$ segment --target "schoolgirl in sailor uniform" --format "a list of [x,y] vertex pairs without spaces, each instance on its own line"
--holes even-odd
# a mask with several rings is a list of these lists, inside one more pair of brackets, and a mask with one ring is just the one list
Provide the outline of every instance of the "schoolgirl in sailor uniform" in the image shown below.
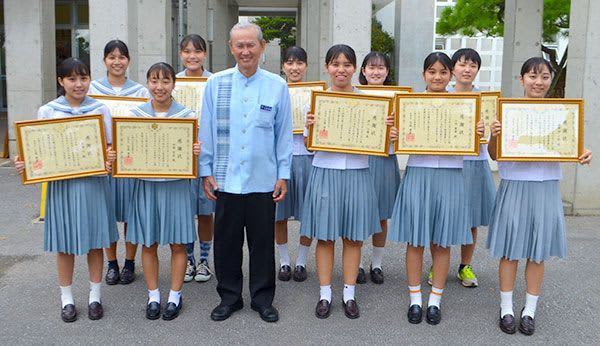
[[[198,224],[197,230],[200,248],[200,257],[198,262],[196,263],[194,252],[195,242],[187,243],[187,264],[184,278],[184,282],[189,282],[193,280],[197,282],[207,282],[212,276],[212,272],[210,269],[208,259],[212,244],[214,223],[213,220],[213,214],[215,211],[215,202],[208,199],[205,194],[202,187],[201,178],[199,177],[191,182],[191,187],[195,202],[195,212],[197,216]],[[205,40],[199,35],[195,34],[189,34],[183,38],[180,43],[179,56],[185,69],[177,73],[176,77],[208,77],[213,74],[204,68],[204,64],[206,59],[207,49]]]
[[[101,289],[103,257],[103,248],[118,240],[118,235],[114,211],[111,205],[108,177],[104,175],[48,182],[44,228],[44,251],[57,252],[57,267],[62,306],[61,317],[64,322],[72,322],[78,319],[71,288],[76,255],[87,255],[90,283],[90,290],[88,310],[88,317],[94,321],[103,317],[103,308],[101,300]],[[37,119],[47,119],[78,116],[88,114],[103,114],[107,143],[111,144],[111,116],[107,107],[86,95],[90,84],[90,68],[78,58],[68,58],[59,65],[57,72],[58,80],[63,95],[41,107],[37,115]],[[16,156],[15,165],[20,174],[24,168],[24,163]],[[114,152],[108,148],[109,160],[114,159]],[[108,170],[112,162],[106,162]]]
[[[178,316],[182,306],[181,290],[186,266],[186,245],[196,239],[194,220],[195,210],[189,179],[135,179],[132,201],[128,218],[129,226],[127,240],[135,244],[142,244],[142,260],[145,278],[149,296],[146,311],[147,319],[158,319],[161,313],[160,294],[158,287],[158,260],[157,251],[158,245],[171,245],[171,289],[166,307],[161,317],[165,320],[172,320]],[[165,63],[158,63],[151,66],[147,73],[148,85],[153,100],[130,111],[132,116],[148,117],[191,118],[195,116],[193,112],[173,100],[171,94],[175,84],[175,73],[172,67]],[[201,147],[197,142],[194,146],[194,154],[198,155]]]
[[[127,44],[119,40],[111,40],[104,47],[104,61],[107,71],[107,76],[92,81],[88,93],[90,95],[126,96],[131,97],[149,97],[149,92],[144,86],[126,77],[130,58]],[[108,285],[123,284],[129,284],[135,280],[135,258],[138,247],[128,242],[125,245],[125,262],[122,271],[120,271],[117,258],[117,242],[113,242],[105,251],[108,263],[105,281]],[[111,188],[113,204],[117,221],[124,223],[124,233],[127,234],[127,216],[133,188],[134,179],[124,178],[116,178],[108,177]]]
[[[465,189],[462,174],[463,160],[461,156],[410,155],[405,173],[398,191],[392,216],[391,226],[388,235],[390,240],[407,243],[406,261],[407,277],[411,301],[407,315],[409,322],[415,324],[422,322],[422,301],[420,283],[424,248],[430,245],[433,259],[433,285],[428,304],[426,320],[429,324],[435,325],[441,321],[440,303],[448,272],[450,257],[450,246],[467,244],[472,242],[471,234],[468,230]],[[445,92],[451,77],[452,65],[450,58],[445,53],[433,52],[424,60],[423,77],[427,85],[427,92]],[[477,127],[477,134],[482,136],[484,128],[481,121]]]
[[[499,281],[501,301],[499,321],[500,330],[509,334],[515,333],[517,328],[513,308],[512,296],[519,260],[527,260],[525,274],[527,291],[525,305],[521,313],[518,330],[525,335],[532,335],[535,330],[535,313],[543,279],[545,261],[551,257],[566,257],[566,240],[563,209],[560,190],[561,169],[558,162],[503,162],[497,163],[501,180],[492,213],[487,242],[487,246],[492,256],[500,258],[499,269]],[[521,69],[520,80],[524,90],[524,96],[528,98],[544,98],[552,82],[552,68],[549,62],[539,56],[526,60]],[[492,125],[491,138],[488,150],[492,159],[496,160],[497,137],[501,131],[501,123],[495,120]],[[590,164],[592,157],[591,151],[586,150],[579,159],[581,164]]]

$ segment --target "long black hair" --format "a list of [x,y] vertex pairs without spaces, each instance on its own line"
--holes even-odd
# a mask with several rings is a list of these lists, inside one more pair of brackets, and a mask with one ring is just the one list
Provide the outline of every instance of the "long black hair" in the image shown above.
[[425,58],[423,68],[423,72],[425,72],[432,66],[437,62],[439,62],[446,68],[451,72],[453,70],[452,66],[453,66],[452,62],[448,55],[442,52],[432,52]]
[[383,84],[386,85],[392,85],[393,83],[390,76],[391,68],[391,63],[389,57],[382,52],[372,51],[366,55],[362,63],[359,75],[359,83],[362,85],[367,85],[368,81],[363,73],[363,69],[370,63],[372,64],[382,62],[386,68],[388,72]]

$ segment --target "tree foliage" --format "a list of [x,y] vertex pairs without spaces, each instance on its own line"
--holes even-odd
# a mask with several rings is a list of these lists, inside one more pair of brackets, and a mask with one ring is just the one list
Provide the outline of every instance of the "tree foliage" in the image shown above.
[[280,46],[283,52],[289,47],[296,45],[296,22],[294,17],[273,17],[263,16],[258,18],[253,22],[262,28],[264,39],[269,42],[276,38],[280,38]]
[[378,51],[383,53],[390,57],[392,64],[390,71],[390,77],[395,81],[394,60],[394,55],[395,41],[393,37],[385,31],[384,31],[382,27],[382,23],[373,16],[371,23],[371,51]]

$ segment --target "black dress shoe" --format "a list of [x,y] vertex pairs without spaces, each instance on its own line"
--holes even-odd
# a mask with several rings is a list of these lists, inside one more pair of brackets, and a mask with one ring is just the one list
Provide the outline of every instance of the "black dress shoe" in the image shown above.
[[272,305],[265,307],[260,307],[251,305],[252,310],[257,311],[259,314],[262,320],[266,322],[277,322],[279,318],[278,313],[278,312]]
[[527,335],[533,335],[535,331],[535,319],[529,316],[522,316],[520,322],[519,326],[519,330],[522,334]]
[[499,326],[501,330],[505,333],[510,334],[514,334],[516,331],[516,325],[514,316],[510,314],[505,314],[504,316],[500,316],[499,322]]
[[180,300],[178,305],[172,302],[168,302],[162,315],[162,319],[166,321],[169,321],[174,319],[179,316],[180,311],[182,308],[183,300],[180,296]]
[[105,280],[106,284],[111,285],[116,285],[120,280],[120,276],[119,269],[117,268],[108,268],[107,272],[105,276]]
[[77,312],[74,304],[68,304],[62,308],[61,313],[61,317],[63,321],[68,323],[76,321],[77,317]]
[[371,268],[370,271],[370,277],[372,282],[376,284],[383,284],[384,280],[384,276],[381,268]]
[[414,324],[418,324],[422,322],[423,314],[423,312],[422,307],[416,304],[414,304],[409,307],[408,313],[407,311],[407,316],[409,323]]
[[293,280],[297,282],[302,282],[306,280],[307,278],[307,273],[305,267],[300,265],[297,265],[294,270],[293,276]]
[[344,311],[347,318],[354,319],[359,318],[360,315],[358,306],[355,300],[351,299],[344,303]]
[[331,306],[330,302],[325,299],[321,299],[318,303],[315,310],[315,314],[317,318],[324,319],[328,317],[329,317],[331,310]]
[[88,307],[88,316],[90,320],[98,320],[102,318],[103,316],[103,307],[101,303],[99,302],[92,302]]
[[132,283],[135,279],[135,272],[126,267],[124,267],[121,272],[120,275],[120,279],[119,283],[122,284],[126,285]]
[[359,268],[359,271],[357,276],[356,283],[360,284],[364,284],[367,282],[366,278],[366,274],[364,269],[363,268]]
[[150,320],[155,320],[159,318],[161,314],[161,308],[160,303],[156,302],[151,302],[147,304],[146,311],[146,318]]
[[241,300],[231,305],[220,304],[212,310],[211,315],[211,319],[214,321],[222,321],[227,319],[235,312],[243,308],[243,303]]
[[291,272],[291,267],[288,265],[284,265],[280,267],[278,275],[278,279],[281,281],[288,281],[290,280],[292,275]]
[[427,309],[426,318],[426,322],[431,325],[436,325],[440,323],[441,319],[441,311],[438,307],[434,306],[429,306]]

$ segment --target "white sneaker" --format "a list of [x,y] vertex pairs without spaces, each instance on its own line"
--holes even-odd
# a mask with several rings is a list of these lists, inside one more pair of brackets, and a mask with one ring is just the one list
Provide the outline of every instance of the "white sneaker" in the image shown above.
[[207,262],[199,262],[197,266],[196,273],[196,274],[194,278],[196,282],[205,282],[211,279],[212,275],[212,273],[209,267]]
[[185,274],[184,278],[184,282],[189,282],[193,280],[195,276],[196,272],[196,268],[194,265],[193,261],[188,260]]

